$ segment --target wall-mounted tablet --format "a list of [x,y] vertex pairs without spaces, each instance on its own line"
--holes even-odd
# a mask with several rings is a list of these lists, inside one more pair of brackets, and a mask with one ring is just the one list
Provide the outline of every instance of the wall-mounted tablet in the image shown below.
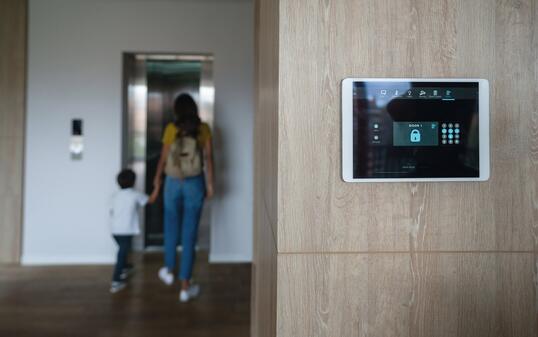
[[343,180],[349,182],[452,181],[483,181],[489,179],[489,82],[483,79],[414,79],[347,78],[342,81],[342,134]]

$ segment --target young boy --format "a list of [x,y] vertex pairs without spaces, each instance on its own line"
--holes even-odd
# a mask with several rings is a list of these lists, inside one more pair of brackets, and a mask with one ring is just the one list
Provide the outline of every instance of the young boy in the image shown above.
[[127,264],[128,256],[130,252],[132,239],[134,235],[140,234],[138,208],[144,206],[148,203],[154,203],[157,198],[159,192],[158,188],[154,189],[150,197],[133,189],[137,175],[131,169],[124,169],[117,175],[117,182],[121,189],[113,195],[111,202],[110,215],[111,231],[114,239],[119,247],[110,292],[115,293],[123,289],[126,285],[127,274],[132,268]]

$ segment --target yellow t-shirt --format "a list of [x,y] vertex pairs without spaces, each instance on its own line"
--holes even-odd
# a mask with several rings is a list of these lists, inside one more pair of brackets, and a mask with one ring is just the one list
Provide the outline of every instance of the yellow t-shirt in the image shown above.
[[[176,140],[177,132],[178,134],[178,129],[174,123],[169,123],[166,127],[163,135],[162,142],[165,145],[171,145]],[[208,124],[202,122],[199,128],[198,141],[202,146],[206,144],[211,138],[211,132]]]

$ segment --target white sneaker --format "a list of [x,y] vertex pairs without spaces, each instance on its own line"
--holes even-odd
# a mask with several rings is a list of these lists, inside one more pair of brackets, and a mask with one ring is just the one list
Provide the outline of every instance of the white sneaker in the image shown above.
[[174,280],[174,275],[168,271],[169,270],[165,267],[161,267],[158,273],[158,275],[160,280],[164,283],[169,286],[173,284]]
[[199,295],[200,289],[199,285],[191,285],[188,290],[181,290],[180,293],[180,297],[179,295],[180,302],[186,302],[190,300],[191,299],[195,298]]
[[132,267],[128,268],[125,268],[122,272],[120,276],[120,279],[123,281],[127,280],[129,278],[133,275],[134,271],[134,268]]
[[124,282],[119,282],[115,281],[111,283],[110,291],[112,294],[116,293],[120,291],[126,287],[126,283]]

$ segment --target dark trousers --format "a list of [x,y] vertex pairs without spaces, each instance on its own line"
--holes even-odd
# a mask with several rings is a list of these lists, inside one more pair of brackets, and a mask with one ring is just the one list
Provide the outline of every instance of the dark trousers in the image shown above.
[[114,270],[113,277],[113,281],[118,282],[122,281],[121,276],[122,272],[128,267],[128,256],[131,250],[131,246],[133,235],[112,235],[119,247],[117,255],[117,261]]

